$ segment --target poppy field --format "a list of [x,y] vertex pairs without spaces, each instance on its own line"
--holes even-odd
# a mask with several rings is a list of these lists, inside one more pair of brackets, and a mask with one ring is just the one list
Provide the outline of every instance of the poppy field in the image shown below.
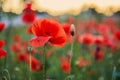
[[70,15],[56,16],[58,17],[48,15],[47,13],[42,12],[38,12],[31,9],[31,4],[26,4],[26,6],[23,11],[23,13],[18,15],[13,13],[6,13],[2,11],[0,11],[0,80],[120,80],[120,12],[116,13],[112,16],[108,17],[104,15],[96,13],[94,10],[89,10],[84,12],[76,16]]

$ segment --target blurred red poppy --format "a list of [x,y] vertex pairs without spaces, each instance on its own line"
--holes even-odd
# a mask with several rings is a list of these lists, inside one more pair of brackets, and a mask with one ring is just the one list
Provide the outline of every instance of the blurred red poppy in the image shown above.
[[30,43],[31,45],[36,47],[44,45],[47,41],[48,42],[53,45],[56,46],[63,46],[66,42],[66,35],[64,31],[62,26],[56,21],[55,21],[52,19],[42,19],[35,21],[35,22],[32,27],[32,32],[36,37],[37,35],[37,37],[30,40]]
[[11,50],[16,53],[20,52],[22,48],[22,45],[19,43],[14,43],[16,44],[12,44],[10,47]]
[[25,12],[22,16],[22,20],[24,23],[29,24],[33,22],[34,22],[34,21],[36,17],[35,13],[33,12]]
[[71,40],[71,30],[70,32],[71,25],[69,23],[65,23],[63,24],[62,25],[64,30],[67,36],[67,41],[70,42]]
[[27,3],[23,11],[32,11],[31,6],[33,5],[31,3]]
[[76,65],[79,67],[84,67],[90,64],[90,60],[84,59],[83,57],[79,57],[77,61],[76,60]]
[[101,35],[107,36],[110,30],[108,27],[108,25],[104,23],[102,23],[98,25],[97,29],[98,33],[103,34]]
[[69,60],[66,58],[62,58],[60,59],[61,63],[60,65],[62,70],[66,73],[69,73],[70,71],[70,67]]
[[[40,61],[39,62],[36,58],[32,57],[31,60],[31,67],[32,71],[36,72],[37,71],[42,69],[42,67]],[[30,64],[30,59],[29,57],[27,63]]]
[[5,25],[5,23],[4,22],[0,22],[0,32],[4,29]]
[[98,45],[103,43],[104,41],[104,37],[99,35],[100,36],[94,36],[94,43]]
[[31,3],[27,3],[25,8],[24,8],[22,17],[22,21],[27,24],[33,23],[36,17],[35,10],[34,12],[31,8],[32,4]]
[[79,42],[89,45],[93,43],[94,41],[94,36],[93,35],[89,33],[84,33],[86,34],[82,34],[78,39]]
[[104,45],[108,47],[113,49],[114,51],[117,47],[117,46],[114,40],[112,39],[114,38],[104,37]]
[[32,34],[32,27],[30,26],[31,27],[27,27],[26,31],[28,34]]
[[20,42],[21,41],[21,37],[19,35],[15,35],[13,38],[13,41],[16,42]]
[[17,58],[19,61],[26,62],[28,59],[28,55],[24,53],[19,53],[17,56]]
[[104,56],[103,52],[99,51],[96,53],[95,59],[98,61],[102,61]]
[[6,56],[6,51],[1,48],[0,49],[0,59]]
[[116,30],[118,31],[115,31],[114,36],[117,40],[120,40],[120,30]]
[[63,23],[65,24],[62,24],[64,30],[67,35],[70,36],[70,27],[71,25],[67,23]]
[[6,56],[6,51],[1,48],[5,45],[5,41],[4,40],[0,40],[0,59]]
[[4,40],[0,40],[0,48],[5,45],[5,41]]

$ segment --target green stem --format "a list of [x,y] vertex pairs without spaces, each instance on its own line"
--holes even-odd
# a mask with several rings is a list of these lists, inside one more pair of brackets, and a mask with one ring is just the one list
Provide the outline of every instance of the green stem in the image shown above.
[[46,80],[46,54],[45,47],[46,49],[46,44],[44,45],[43,58],[43,80]]
[[73,46],[74,42],[72,42],[71,45],[71,51],[70,62],[70,73],[68,74],[71,74],[72,70],[72,63],[73,51]]
[[116,74],[115,76],[116,70],[116,66],[114,66],[113,69],[112,80],[115,80],[116,78]]
[[11,80],[9,72],[7,69],[4,69],[3,72],[4,74],[4,72],[7,73],[8,77],[8,80]]
[[29,76],[29,80],[31,80],[32,72],[31,74],[32,65],[31,67],[32,63],[32,56],[30,52],[29,57],[29,61],[30,59],[29,64],[29,71],[30,69]]

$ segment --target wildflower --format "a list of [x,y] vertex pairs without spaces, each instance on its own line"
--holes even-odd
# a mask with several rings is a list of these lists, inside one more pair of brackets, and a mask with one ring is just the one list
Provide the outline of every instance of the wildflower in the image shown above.
[[100,50],[100,47],[96,47],[95,56],[95,60],[100,61],[102,61],[104,56],[103,52]]
[[88,33],[81,35],[78,39],[78,41],[87,45],[89,45],[93,43],[94,42],[94,38],[92,34]]
[[[40,61],[39,62],[36,58],[32,57],[31,60],[31,68],[33,72],[35,72],[42,69],[42,67]],[[28,58],[27,63],[30,64],[30,58]]]
[[76,60],[76,65],[79,67],[84,67],[88,65],[89,63],[90,65],[90,61],[86,59],[82,58],[84,57],[79,57],[77,61]]
[[120,30],[116,30],[118,31],[115,31],[114,36],[117,40],[120,40]]
[[60,63],[61,68],[65,73],[69,73],[70,71],[70,67],[69,60],[66,58],[61,58],[61,65]]
[[2,39],[0,42],[0,59],[6,56],[6,51],[1,48],[5,45],[5,43]]
[[104,40],[103,36],[94,36],[94,43],[97,44],[101,44],[105,41]]
[[22,16],[22,20],[24,23],[29,24],[33,22],[34,22],[35,18],[36,18],[36,14],[35,13],[31,8],[31,4],[29,3],[28,3],[23,11],[24,12]]
[[5,25],[5,23],[4,22],[0,22],[0,32],[4,29]]
[[57,22],[51,19],[42,19],[35,21],[35,22],[32,27],[32,33],[37,37],[35,37],[30,40],[30,44],[33,46],[38,47],[43,45],[47,42],[48,42],[53,45],[56,46],[63,46],[66,42],[66,36],[64,31],[61,25]]

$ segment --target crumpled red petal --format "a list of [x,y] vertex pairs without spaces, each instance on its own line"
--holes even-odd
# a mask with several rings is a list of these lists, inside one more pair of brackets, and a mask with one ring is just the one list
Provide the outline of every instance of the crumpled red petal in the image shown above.
[[30,45],[34,47],[38,47],[42,46],[47,42],[49,42],[47,41],[51,38],[49,37],[39,36],[41,37],[36,37],[31,39],[30,41]]

